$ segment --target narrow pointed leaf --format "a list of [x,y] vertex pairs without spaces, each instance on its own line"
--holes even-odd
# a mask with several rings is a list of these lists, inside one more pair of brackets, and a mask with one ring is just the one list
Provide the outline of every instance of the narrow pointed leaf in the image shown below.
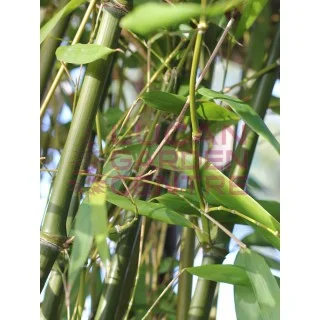
[[[196,216],[200,216],[200,213],[185,200],[174,193],[166,193],[162,195],[154,198],[153,199],[165,205],[169,208],[179,213]],[[215,211],[214,214],[215,219],[223,223],[227,222],[241,224],[249,222],[239,217],[226,211]],[[258,200],[254,200],[258,203],[270,214],[279,221],[279,203],[274,201]],[[198,208],[200,208],[199,200],[196,194],[186,191],[188,192],[180,192],[181,195]],[[204,196],[208,204],[213,207],[216,207],[220,205],[218,199],[212,195],[204,191]],[[271,245],[264,237],[259,234],[259,238],[258,242],[264,245]],[[251,242],[247,244],[254,244],[254,242],[249,241]],[[255,238],[251,240],[255,242]]]
[[135,205],[130,201],[127,197],[118,195],[108,190],[107,193],[107,201],[121,208],[125,209],[129,211],[135,212],[137,207],[137,214],[149,217],[150,219],[154,219],[160,221],[170,224],[193,228],[193,224],[183,216],[169,209],[165,205],[134,199]]
[[[206,101],[198,100],[197,102],[196,100],[197,108],[197,113],[199,117],[205,120],[224,121],[236,121],[240,120],[240,117],[236,114],[221,106],[211,101]],[[227,124],[230,125],[230,123]]]
[[111,49],[102,45],[94,44],[76,44],[69,46],[60,46],[56,51],[56,55],[58,60],[66,63],[81,64],[86,64],[102,58],[106,58],[110,54],[114,52],[119,50],[115,49]]
[[[178,115],[181,111],[183,107],[187,100],[187,98],[182,96],[170,93],[159,91],[152,91],[144,94],[141,98],[145,103],[154,108],[161,111],[177,114]],[[200,100],[196,101],[197,105],[197,111],[199,118],[206,120],[217,121],[227,121],[234,120],[235,122],[239,120],[239,116],[223,107],[216,104],[210,101]],[[185,114],[189,115],[189,111]]]
[[277,282],[271,272],[269,267],[262,256],[248,249],[241,249],[237,255],[235,262],[235,265],[245,268],[247,272],[251,285],[247,287],[241,287],[239,286],[235,287],[235,303],[237,318],[239,320],[258,320],[262,319],[267,320],[276,320],[280,319],[280,290]]
[[40,33],[40,45],[50,33],[55,26],[56,26],[59,21],[68,15],[77,8],[81,5],[87,1],[85,0],[73,0],[68,3],[58,12],[41,28]]
[[255,232],[251,234],[242,239],[242,242],[249,246],[253,245],[260,246],[268,246],[270,245],[268,241],[258,232]]
[[240,20],[237,25],[237,27],[235,33],[235,38],[239,39],[239,38],[243,36],[244,32],[250,28],[260,14],[263,9],[267,3],[269,1],[267,0],[245,0],[244,2],[243,9]]
[[141,98],[145,103],[154,108],[161,111],[177,114],[179,114],[187,100],[187,98],[183,96],[170,93],[161,91],[152,91],[144,94],[143,94]]
[[223,101],[229,105],[243,120],[253,131],[264,138],[276,149],[279,154],[280,152],[280,144],[260,117],[251,107],[239,99],[223,94],[214,91],[206,88],[201,88],[197,91],[202,95],[208,97],[212,99],[218,99]]
[[78,275],[81,269],[85,264],[87,260],[89,253],[93,243],[93,237],[91,227],[90,210],[90,206],[87,199],[84,199],[80,206],[80,207],[75,219],[74,241],[72,246],[72,250],[70,259],[69,272],[68,270],[69,277],[68,277],[71,287]]
[[223,282],[235,285],[250,286],[250,282],[247,274],[244,268],[232,265],[204,265],[202,266],[185,268],[190,274],[209,280],[219,282]]
[[[272,233],[254,224],[252,224],[275,248],[280,249],[280,238],[275,233],[280,233],[280,224],[274,217],[257,202],[213,165],[203,158],[200,157],[200,172],[202,180],[202,185],[203,189],[216,199],[217,203],[231,209],[237,210],[239,212],[271,229],[274,233]],[[153,164],[157,167],[184,173],[191,178],[193,178],[193,163],[192,154],[185,152],[178,151],[171,147],[163,147],[158,156],[154,159]],[[128,168],[138,155],[142,147],[141,145],[130,145],[123,148],[117,152],[126,154],[127,159],[122,159],[122,161]],[[146,149],[145,159],[148,160],[155,150],[157,146],[153,145]]]
[[[274,231],[280,231],[280,223],[274,218],[257,202],[213,165],[204,159],[200,157],[200,172],[202,179],[202,186],[208,193],[216,198],[219,203],[226,207],[236,210],[268,227]],[[175,170],[182,171],[190,177],[193,178],[192,164],[193,165],[192,155],[189,153],[177,151],[172,148],[164,148],[154,162],[154,165],[170,170]],[[279,249],[280,245],[280,239],[276,236],[265,230],[263,228],[257,227],[266,239],[274,246]]]
[[223,1],[219,1],[212,5],[208,6],[204,12],[203,12],[200,4],[189,3],[177,4],[173,6],[167,4],[153,3],[149,3],[139,6],[121,20],[121,27],[143,35],[153,32],[160,28],[165,28],[182,23],[190,19],[199,17],[203,13],[209,17],[218,16],[242,2],[242,0],[232,0],[227,2]]

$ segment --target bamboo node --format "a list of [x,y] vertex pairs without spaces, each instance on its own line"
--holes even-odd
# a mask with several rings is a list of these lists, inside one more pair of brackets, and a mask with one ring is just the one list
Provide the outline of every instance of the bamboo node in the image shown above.
[[40,240],[47,243],[51,245],[59,248],[59,250],[63,250],[64,248],[65,241],[69,239],[67,237],[54,235],[45,232],[41,232],[40,235]]
[[198,28],[198,33],[200,34],[204,34],[206,31],[208,27],[208,25],[204,22],[200,22],[198,25],[197,30]]
[[193,141],[200,141],[200,140],[202,136],[202,132],[195,132],[197,133],[192,133],[192,137]]

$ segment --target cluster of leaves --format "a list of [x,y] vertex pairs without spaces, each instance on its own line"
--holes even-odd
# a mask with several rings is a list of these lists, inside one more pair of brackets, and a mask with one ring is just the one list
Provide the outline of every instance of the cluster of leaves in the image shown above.
[[[220,34],[228,23],[225,13],[236,9],[240,12],[240,17],[228,38],[228,47],[222,47],[222,54],[231,59],[229,48],[235,48],[242,56],[245,80],[247,69],[262,70],[268,42],[272,37],[267,29],[271,14],[271,7],[266,0],[211,1],[204,11],[200,3],[194,2],[166,4],[160,1],[133,1],[137,6],[120,21],[120,25],[125,31],[120,39],[118,48],[114,49],[88,42],[59,46],[56,51],[56,65],[62,63],[68,71],[105,58],[111,54],[115,56],[111,85],[105,93],[92,130],[94,144],[89,154],[89,165],[86,169],[97,173],[86,179],[79,193],[79,207],[69,236],[73,245],[61,254],[62,264],[58,267],[60,280],[53,279],[53,272],[45,290],[41,313],[44,318],[52,318],[47,309],[46,300],[50,301],[50,281],[62,281],[63,285],[54,297],[60,301],[59,315],[54,312],[53,318],[81,319],[86,297],[91,299],[91,314],[95,314],[105,284],[101,277],[111,271],[113,260],[119,253],[113,249],[139,222],[146,228],[139,251],[139,245],[131,243],[139,256],[138,277],[131,287],[122,289],[121,294],[132,294],[133,302],[129,317],[139,319],[152,310],[153,315],[175,319],[175,310],[182,307],[177,304],[177,295],[170,284],[178,264],[177,253],[180,247],[169,237],[169,228],[174,228],[176,236],[181,235],[181,228],[190,228],[199,233],[198,221],[203,213],[193,187],[194,176],[189,113],[185,115],[183,128],[174,135],[170,144],[163,147],[151,163],[153,170],[141,177],[135,178],[135,164],[139,163],[138,170],[144,165],[159,146],[165,132],[173,123],[187,102],[188,91],[184,90],[183,84],[188,83],[192,56],[185,45],[169,62],[165,61],[178,44],[192,41],[196,20],[205,15],[210,30]],[[279,319],[279,284],[269,268],[279,269],[277,261],[263,256],[254,250],[255,246],[270,246],[280,250],[280,205],[276,202],[255,199],[234,183],[231,177],[217,169],[208,159],[200,157],[200,177],[205,199],[209,208],[220,208],[209,215],[223,225],[244,224],[253,227],[254,233],[241,241],[252,248],[241,248],[238,253],[234,265],[219,264],[180,268],[180,274],[187,273],[210,281],[234,284],[234,297],[237,319]],[[256,134],[263,138],[280,154],[280,144],[250,103],[254,87],[242,85],[241,98],[212,90],[209,85],[204,83],[196,92],[196,110],[199,121],[217,134],[226,127],[237,125],[241,119]],[[53,149],[63,151],[70,124],[59,123],[57,119],[65,107],[73,113],[79,91],[78,85],[71,93],[66,91],[62,81],[60,93],[56,93],[47,115],[51,121],[49,130],[41,132],[41,152],[48,166]],[[74,17],[83,17],[85,0],[71,0],[44,24],[41,30],[41,44],[61,20],[72,13]],[[186,52],[186,60],[183,71],[174,79],[177,89],[169,91],[163,89],[168,83],[164,70],[173,71],[177,66]],[[152,135],[152,142],[146,140],[150,128],[150,120],[159,125],[160,135]],[[99,17],[99,9],[95,8],[93,14],[88,38],[93,34]],[[187,187],[173,186],[172,180],[178,181],[182,177],[187,177]],[[141,81],[150,81],[150,76],[159,73],[145,91],[141,88]],[[137,69],[149,75],[145,79],[134,80],[134,73]],[[129,109],[128,90],[134,91],[137,99]],[[70,41],[74,26],[70,24],[64,40]],[[258,47],[262,47],[262,57],[249,56]],[[279,103],[273,99],[269,107],[279,113]],[[258,46],[255,32],[265,33]],[[202,46],[202,56],[206,57],[208,47]],[[184,138],[190,142],[180,146],[178,142]],[[239,50],[238,41],[243,41],[244,48]],[[68,72],[63,81],[70,81]],[[130,183],[137,187],[130,190]],[[210,39],[211,44],[218,39]],[[135,260],[133,253],[129,259]],[[161,174],[165,179],[159,181]],[[140,216],[145,217],[141,223]]]

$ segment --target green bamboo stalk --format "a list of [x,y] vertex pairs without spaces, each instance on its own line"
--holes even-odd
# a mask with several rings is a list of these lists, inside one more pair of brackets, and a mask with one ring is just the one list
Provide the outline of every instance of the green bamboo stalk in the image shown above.
[[[202,133],[199,126],[199,122],[197,116],[195,99],[196,87],[196,80],[201,51],[201,48],[204,34],[207,28],[207,25],[202,17],[201,19],[198,28],[195,45],[191,68],[189,87],[190,113],[191,118],[192,136],[192,145],[193,167],[194,184],[196,193],[198,197],[200,205],[200,209],[203,210],[205,209],[205,202],[202,190],[199,160],[200,154],[200,144]],[[208,221],[205,217],[201,216],[202,226],[202,233],[198,235],[200,237],[199,240],[203,245],[210,244],[210,229]],[[202,1],[202,6],[206,7],[205,6],[205,2]]]
[[[189,320],[202,319],[208,319],[214,291],[216,284],[217,283],[204,280],[199,278],[189,311]],[[270,100],[272,91],[276,77],[276,70],[273,70],[261,77],[252,104],[256,111],[262,116],[264,116]],[[268,60],[268,64],[274,63],[279,57],[279,28],[273,43]],[[257,137],[245,135],[246,141],[250,148],[245,150],[240,142],[238,151],[243,157],[247,155],[245,153],[248,149],[252,158],[256,142]],[[216,243],[221,243],[222,247],[226,250],[230,239],[224,235],[222,231],[218,231],[216,235],[212,240]],[[236,164],[230,172],[232,172],[232,177],[242,176],[248,173],[252,159],[251,157],[250,164],[244,168]],[[224,258],[222,256],[218,259],[204,258],[202,263],[222,263]],[[231,230],[233,226],[229,224],[228,229]],[[239,161],[239,153],[237,158]],[[219,237],[221,240],[217,241]],[[241,184],[237,181],[240,186]]]
[[64,290],[61,272],[55,264],[55,265],[50,275],[50,278],[48,282],[48,286],[46,288],[45,297],[41,305],[41,319],[50,320],[54,320],[58,318],[63,301],[64,295]]
[[[209,316],[211,308],[215,290],[217,283],[213,281],[209,281],[202,278],[198,278],[194,294],[192,298],[188,314],[188,320],[204,320],[209,319]],[[203,256],[202,265],[217,264],[221,264],[225,258],[227,251],[229,236],[223,232],[219,232],[218,226],[213,225],[211,229],[211,234],[216,235],[211,239],[214,239],[214,246],[208,249],[204,248],[204,252]]]
[[[244,188],[246,183],[251,164],[258,139],[258,135],[247,126],[245,126],[243,132],[240,142],[237,148],[230,169],[230,178],[242,188]],[[277,77],[278,68],[273,68],[267,73],[266,73],[257,81],[256,88],[251,104],[253,109],[259,114],[262,119],[264,118],[270,102],[275,81]],[[273,41],[266,67],[274,65],[279,58],[280,52],[280,27],[278,25],[276,34]]]
[[[215,289],[216,282],[206,280],[202,278],[199,278],[196,286],[195,293],[190,306],[188,314],[188,320],[193,320],[208,319]],[[202,265],[208,265],[213,264],[220,263],[224,260],[222,259],[219,261],[209,255],[203,257]],[[202,294],[196,294],[200,292]]]
[[[70,201],[72,197],[73,187],[69,185],[72,181],[76,181],[77,175],[89,136],[92,126],[105,84],[111,70],[112,54],[106,59],[100,59],[89,64],[85,76],[74,116],[60,162],[59,169],[54,183],[52,192],[46,215],[43,223],[41,237],[41,263],[40,268],[41,290],[56,259],[66,239],[66,223]],[[97,35],[95,43],[112,48],[116,47],[120,32],[119,21],[124,16],[131,5],[131,2],[125,2],[126,6],[120,5],[117,1],[113,1],[103,8],[103,14]]]
[[[70,20],[70,15],[60,21],[41,45],[40,50],[40,99],[41,101],[45,92],[48,81],[50,77],[51,71],[53,67],[55,59],[55,52],[57,48],[60,44],[64,34],[66,30]],[[60,6],[62,9],[68,1],[68,0],[62,0]]]
[[[96,315],[94,319],[98,320],[105,319],[114,319],[117,309],[119,303],[119,299],[124,281],[125,274],[127,270],[128,264],[133,253],[133,249],[136,248],[136,242],[139,242],[139,236],[140,221],[136,221],[134,225],[122,233],[119,240],[115,254],[112,258],[110,270],[105,280],[103,291],[101,295]],[[134,217],[134,213],[128,213],[124,222],[125,223],[132,220]]]
[[[183,320],[187,319],[188,312],[190,304],[192,293],[192,275],[186,272],[181,274],[179,281],[178,291],[177,312],[177,320]],[[188,267],[193,266],[194,255],[195,239],[195,233],[193,229],[189,228],[184,228],[182,234],[181,238],[180,257],[180,262],[179,267],[180,271]]]
[[200,149],[200,141],[202,133],[200,130],[196,111],[195,96],[196,76],[199,63],[202,42],[204,30],[199,29],[196,40],[194,52],[191,69],[190,79],[189,86],[190,108],[190,112],[192,128],[192,143],[193,165],[193,169],[195,190],[198,197],[201,209],[204,210],[205,206],[201,184],[199,163]]
[[124,319],[129,305],[130,299],[131,299],[135,284],[136,276],[138,268],[139,251],[140,237],[140,232],[137,232],[136,237],[137,237],[133,245],[131,255],[129,259],[129,263],[127,267],[127,271],[125,275],[125,278],[122,284],[121,292],[119,298],[120,298],[118,304],[115,319]]
[[[45,291],[44,298],[43,302],[41,306],[42,314],[45,315],[45,319],[52,320],[56,319],[58,314],[56,306],[59,306],[62,301],[64,294],[64,290],[58,294],[53,295],[51,288],[58,288],[63,289],[63,281],[60,270],[64,270],[65,266],[65,259],[57,259],[50,274],[49,279],[49,284]],[[77,178],[75,188],[73,192],[68,212],[67,223],[66,221],[67,234],[69,234],[75,216],[78,210],[80,201],[80,197],[79,193],[85,182],[86,176],[79,174]],[[92,135],[88,142],[81,166],[80,170],[86,170],[89,164],[93,142],[93,135]],[[59,260],[59,266],[57,265]]]
[[[84,186],[85,182],[87,176],[85,175],[79,174],[76,180],[75,186],[73,191],[72,196],[69,207],[68,212],[66,224],[67,235],[69,235],[72,225],[73,222],[79,207],[80,201],[80,196],[81,188]],[[92,149],[94,141],[94,135],[91,133],[88,144],[87,143],[86,149],[84,154],[79,172],[86,172],[87,169],[90,163]]]

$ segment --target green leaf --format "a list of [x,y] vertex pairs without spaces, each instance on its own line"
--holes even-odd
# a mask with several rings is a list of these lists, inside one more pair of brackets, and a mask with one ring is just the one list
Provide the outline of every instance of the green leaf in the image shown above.
[[273,216],[276,220],[280,222],[280,203],[276,201],[262,200],[257,200],[258,203]]
[[[235,210],[251,218],[269,228],[275,232],[280,232],[280,223],[257,202],[213,165],[203,158],[200,157],[200,172],[202,179],[202,186],[211,196],[215,198],[218,204]],[[183,172],[191,178],[193,178],[193,161],[192,154],[186,152],[178,151],[171,147],[165,146],[153,161],[153,165],[160,168],[179,172]],[[130,165],[138,155],[142,147],[141,145],[130,145],[117,150],[117,153],[126,153],[126,161],[122,158],[122,162],[126,164],[126,167],[130,167]],[[275,248],[280,249],[280,241],[279,237],[260,227],[252,224]],[[154,145],[147,148],[145,158],[148,160],[157,147]]]
[[161,111],[177,114],[179,114],[187,100],[187,98],[186,97],[170,93],[161,91],[153,91],[143,94],[141,97],[142,100],[151,107]]
[[122,19],[120,24],[122,28],[129,29],[142,35],[147,35],[147,34],[155,31],[160,28],[165,28],[185,22],[193,18],[198,18],[203,13],[208,17],[218,16],[242,2],[242,0],[232,0],[227,2],[223,1],[220,1],[206,8],[205,12],[203,12],[200,4],[189,3],[177,4],[173,6],[165,4],[155,3],[149,3],[141,5],[136,8]]
[[219,282],[223,282],[235,285],[250,286],[249,278],[244,268],[236,266],[230,265],[204,265],[202,266],[185,268],[190,274],[209,280]]
[[[169,208],[179,213],[184,214],[196,216],[200,216],[200,213],[186,201],[182,198],[176,194],[180,194],[190,202],[198,208],[200,208],[199,200],[195,193],[191,193],[187,191],[188,192],[166,193],[152,199],[157,201],[163,204]],[[236,223],[240,224],[247,223],[248,225],[248,221],[243,219],[238,216],[222,210],[214,211],[214,218],[218,221],[224,223]],[[266,211],[279,221],[280,204],[274,201],[258,200],[254,200],[261,205]],[[204,196],[208,204],[213,207],[216,207],[220,205],[219,200],[215,196],[208,193],[204,191]],[[264,243],[264,245],[271,245],[263,236],[259,235],[259,241]],[[257,226],[253,225],[254,229]]]
[[110,255],[108,247],[106,242],[108,235],[108,227],[106,200],[106,187],[105,183],[98,182],[94,182],[91,187],[88,193],[88,201],[90,206],[91,214],[91,218],[92,232],[94,236],[95,243],[102,261],[105,265],[108,259],[110,259]]
[[85,0],[72,0],[67,4],[58,12],[41,28],[40,33],[40,44],[42,43],[59,21],[68,15],[77,8],[81,5],[87,1]]
[[258,232],[255,232],[251,234],[242,239],[242,242],[249,246],[253,245],[260,246],[268,246],[270,245],[268,241]]
[[[135,199],[135,204],[137,208],[138,214],[149,217],[150,219],[154,219],[160,221],[170,224],[193,228],[193,224],[183,216],[169,209],[165,206],[161,204],[153,203],[145,201]],[[121,208],[125,209],[129,211],[135,212],[136,209],[134,205],[127,197],[118,195],[114,193],[107,189],[107,201]]]
[[280,289],[265,260],[258,254],[248,249],[241,249],[237,255],[235,262],[235,265],[245,268],[247,272],[251,285],[251,286],[245,287],[235,286],[235,305],[237,317],[238,320],[275,320],[280,319]]
[[206,88],[201,88],[197,91],[202,95],[208,97],[212,99],[218,99],[223,101],[227,103],[245,122],[252,130],[264,138],[280,153],[280,145],[269,129],[264,122],[256,112],[248,105],[239,99],[223,94],[214,91]]
[[[174,94],[161,91],[152,91],[142,95],[141,99],[147,104],[152,107],[158,110],[166,112],[173,113],[179,115],[188,98]],[[221,121],[231,121],[237,122],[240,118],[234,113],[221,106],[218,105],[210,101],[198,100],[197,103],[197,110],[198,116],[202,119],[206,120]],[[187,111],[187,115],[190,113]]]
[[263,9],[267,3],[269,1],[267,0],[245,0],[243,9],[240,20],[237,25],[237,27],[235,33],[235,38],[239,39],[244,33],[244,32],[250,28],[260,14]]
[[81,269],[85,264],[87,260],[89,253],[93,243],[93,239],[91,223],[90,214],[90,206],[86,197],[81,204],[78,212],[75,219],[74,240],[70,259],[70,263],[68,273],[68,278],[71,285],[72,286],[78,275]]
[[210,101],[197,100],[196,102],[197,106],[197,113],[199,117],[205,120],[224,121],[238,121],[241,119],[236,114],[221,106],[217,104]]
[[66,63],[81,64],[86,64],[95,61],[99,59],[106,58],[110,54],[116,51],[118,51],[121,49],[111,49],[102,45],[94,44],[77,44],[69,46],[60,46],[56,51],[56,55],[58,60]]
[[[202,186],[208,193],[216,198],[219,203],[226,207],[236,210],[245,215],[259,222],[275,231],[279,231],[280,227],[279,222],[275,219],[257,202],[227,177],[220,172],[216,167],[204,159],[200,157],[200,172],[202,179]],[[172,148],[164,148],[160,153],[153,163],[155,165],[164,169],[182,171],[190,177],[193,178],[193,164],[192,155],[189,153],[177,151]],[[279,248],[280,243],[278,238],[269,232],[259,227],[257,227],[262,234],[277,248]]]

